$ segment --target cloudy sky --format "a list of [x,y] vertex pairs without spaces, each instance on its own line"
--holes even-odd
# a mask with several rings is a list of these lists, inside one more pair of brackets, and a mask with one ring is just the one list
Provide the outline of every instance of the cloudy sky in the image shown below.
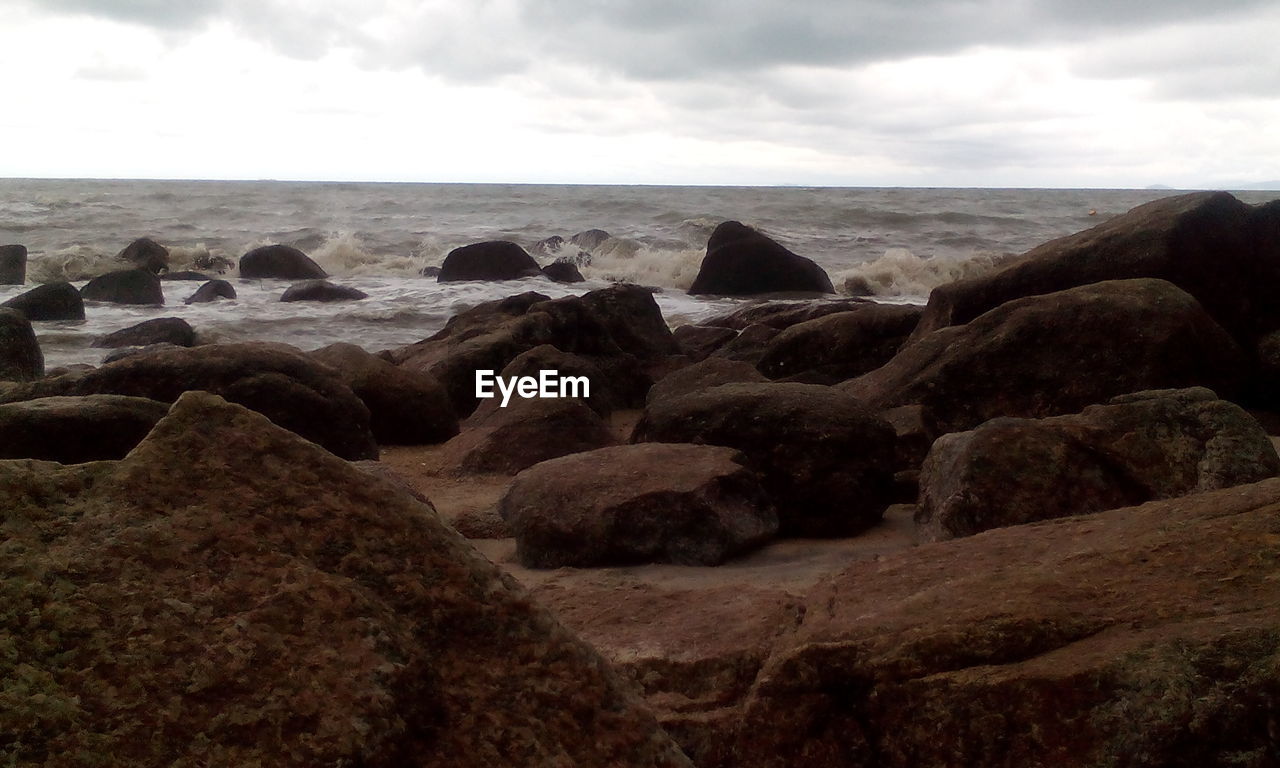
[[300,179],[424,181],[959,186],[1232,186],[1280,179],[1280,4],[1272,0],[434,0],[0,0],[0,71],[5,72],[5,106],[0,112],[0,176]]

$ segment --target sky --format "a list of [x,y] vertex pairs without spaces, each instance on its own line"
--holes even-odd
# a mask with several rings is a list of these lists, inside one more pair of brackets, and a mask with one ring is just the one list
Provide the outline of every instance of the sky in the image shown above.
[[417,0],[0,0],[0,61],[5,97],[0,116],[0,177],[280,179],[457,182],[1023,187],[1238,187],[1280,180],[1280,3],[1270,0]]

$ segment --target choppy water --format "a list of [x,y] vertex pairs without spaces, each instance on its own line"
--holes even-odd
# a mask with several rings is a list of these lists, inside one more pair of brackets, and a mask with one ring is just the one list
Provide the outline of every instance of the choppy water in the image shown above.
[[[568,296],[622,279],[661,288],[657,301],[673,326],[718,312],[737,302],[684,296],[697,271],[711,230],[722,220],[736,219],[755,226],[828,270],[838,288],[851,278],[896,301],[922,301],[935,285],[989,269],[993,263],[1050,239],[1082,229],[1170,191],[784,188],[248,182],[0,180],[0,243],[23,243],[31,253],[28,283],[65,279],[77,282],[119,267],[114,255],[136,237],[149,236],[170,248],[177,270],[204,256],[222,256],[234,261],[254,246],[280,242],[304,249],[339,281],[371,294],[366,301],[339,304],[279,303],[285,281],[237,281],[238,301],[188,307],[182,304],[197,283],[165,282],[166,308],[132,308],[92,303],[85,323],[40,323],[37,327],[49,366],[100,361],[106,351],[88,347],[94,337],[157,316],[181,316],[210,339],[283,341],[308,349],[342,339],[374,350],[410,343],[437,331],[451,314],[476,303],[525,290]],[[528,247],[552,234],[565,237],[593,227],[608,231],[614,237],[592,250],[587,283],[567,288],[539,279],[500,283],[440,284],[417,276],[421,267],[440,263],[451,248],[480,240],[509,239]],[[1276,197],[1275,193],[1241,192],[1240,199],[1257,203]],[[0,285],[0,302],[24,289]]]

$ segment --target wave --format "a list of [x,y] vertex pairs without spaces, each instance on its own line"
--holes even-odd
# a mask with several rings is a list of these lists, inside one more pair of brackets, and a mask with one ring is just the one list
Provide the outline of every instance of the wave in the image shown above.
[[939,255],[927,258],[918,257],[906,248],[889,248],[879,259],[833,274],[833,282],[840,291],[849,295],[900,296],[926,297],[937,286],[957,280],[975,277],[992,272],[1016,258],[1014,254],[982,251],[964,255]]
[[121,264],[115,258],[116,253],[109,253],[92,246],[80,244],[70,246],[40,254],[34,254],[29,257],[27,273],[29,282],[38,283],[59,282],[63,281],[72,282],[87,280],[110,271],[120,268]]

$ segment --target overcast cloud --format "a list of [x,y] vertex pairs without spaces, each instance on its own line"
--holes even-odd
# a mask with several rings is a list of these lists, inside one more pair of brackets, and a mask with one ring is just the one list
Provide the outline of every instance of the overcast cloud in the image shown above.
[[0,0],[0,64],[12,78],[9,108],[0,117],[0,175],[655,183],[1025,186],[1219,186],[1280,179],[1280,7],[1264,1],[991,0],[898,2],[870,0],[338,0]]

